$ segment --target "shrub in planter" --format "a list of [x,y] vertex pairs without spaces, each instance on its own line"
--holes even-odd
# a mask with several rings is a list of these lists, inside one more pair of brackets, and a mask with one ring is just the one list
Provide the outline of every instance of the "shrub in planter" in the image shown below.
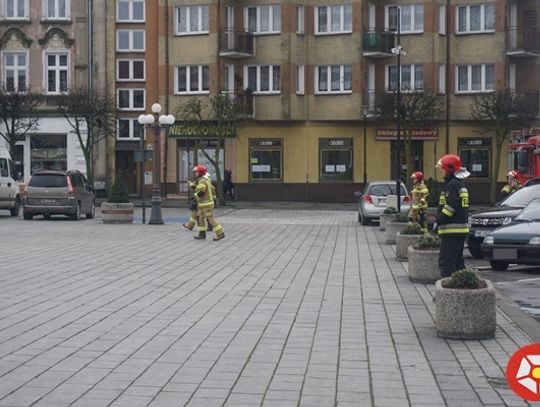
[[408,248],[408,275],[410,280],[414,282],[425,283],[433,283],[439,279],[440,279],[440,272],[438,262],[440,241],[439,239],[428,234],[425,234],[418,239],[414,245]]
[[134,205],[130,201],[128,191],[123,178],[121,174],[118,172],[115,182],[112,187],[107,202],[102,203],[101,207],[102,209],[102,219],[103,223],[132,223],[133,219]]
[[496,328],[496,297],[494,288],[489,280],[481,280],[472,270],[465,269],[454,272],[450,278],[444,278],[436,282],[436,324],[437,334],[441,337],[455,339],[485,339],[494,337]]
[[386,223],[394,218],[397,213],[397,209],[394,207],[387,207],[380,216],[379,221],[379,229],[383,231],[385,231],[386,227]]
[[393,219],[387,222],[385,229],[385,236],[387,244],[396,244],[396,235],[403,227],[408,221],[408,216],[401,214],[395,214]]
[[423,232],[421,226],[416,223],[409,223],[404,226],[396,235],[396,257],[401,260],[406,260],[408,256],[408,247],[414,245],[418,239],[423,236]]

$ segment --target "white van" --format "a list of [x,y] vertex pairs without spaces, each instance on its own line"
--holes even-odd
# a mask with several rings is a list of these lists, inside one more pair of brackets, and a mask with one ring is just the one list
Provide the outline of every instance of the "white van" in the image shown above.
[[3,147],[0,147],[0,210],[9,210],[12,216],[18,216],[21,202],[21,198],[19,192],[19,183],[15,180],[19,177],[15,172],[15,168],[10,155],[7,149]]

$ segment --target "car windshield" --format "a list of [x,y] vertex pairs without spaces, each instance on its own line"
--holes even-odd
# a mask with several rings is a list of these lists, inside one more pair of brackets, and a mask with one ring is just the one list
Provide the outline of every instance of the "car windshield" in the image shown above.
[[531,201],[536,198],[540,198],[540,185],[532,185],[523,188],[517,191],[510,196],[508,198],[501,202],[501,205],[508,206],[514,206],[523,207],[527,205]]
[[66,176],[58,174],[59,175],[51,174],[39,174],[37,175],[33,175],[28,185],[29,187],[48,188],[63,188],[67,187]]
[[540,221],[540,199],[536,199],[529,203],[520,213],[516,218],[516,220],[523,221]]
[[[380,196],[395,195],[396,191],[396,185],[394,184],[375,184],[370,187],[369,194],[371,195]],[[403,196],[406,195],[406,191],[402,184],[400,191],[401,190],[400,194]]]

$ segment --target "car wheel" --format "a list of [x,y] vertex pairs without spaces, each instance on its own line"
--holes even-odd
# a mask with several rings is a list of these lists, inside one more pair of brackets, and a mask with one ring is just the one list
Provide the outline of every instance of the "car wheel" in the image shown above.
[[33,215],[32,214],[23,212],[23,218],[26,220],[31,220],[33,219]]
[[90,212],[86,214],[86,219],[93,219],[95,216],[95,202],[92,202],[91,206],[91,210]]
[[14,207],[10,209],[10,215],[13,216],[17,216],[19,215],[20,207],[20,198],[17,196],[16,198]]
[[468,249],[473,258],[478,259],[482,259],[483,257],[480,244],[472,243],[474,242],[469,242],[468,245]]
[[509,264],[507,262],[497,261],[490,261],[490,265],[493,270],[498,271],[504,271],[508,268]]
[[81,207],[80,203],[77,203],[76,207],[75,212],[72,216],[72,219],[75,220],[80,220],[81,218]]

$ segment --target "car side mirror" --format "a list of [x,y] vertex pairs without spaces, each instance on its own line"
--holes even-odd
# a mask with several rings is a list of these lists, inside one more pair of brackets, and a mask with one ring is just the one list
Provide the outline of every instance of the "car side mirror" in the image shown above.
[[16,177],[17,175],[17,179],[15,180],[20,181],[23,179],[23,175],[21,171],[19,171],[18,173],[17,171]]

